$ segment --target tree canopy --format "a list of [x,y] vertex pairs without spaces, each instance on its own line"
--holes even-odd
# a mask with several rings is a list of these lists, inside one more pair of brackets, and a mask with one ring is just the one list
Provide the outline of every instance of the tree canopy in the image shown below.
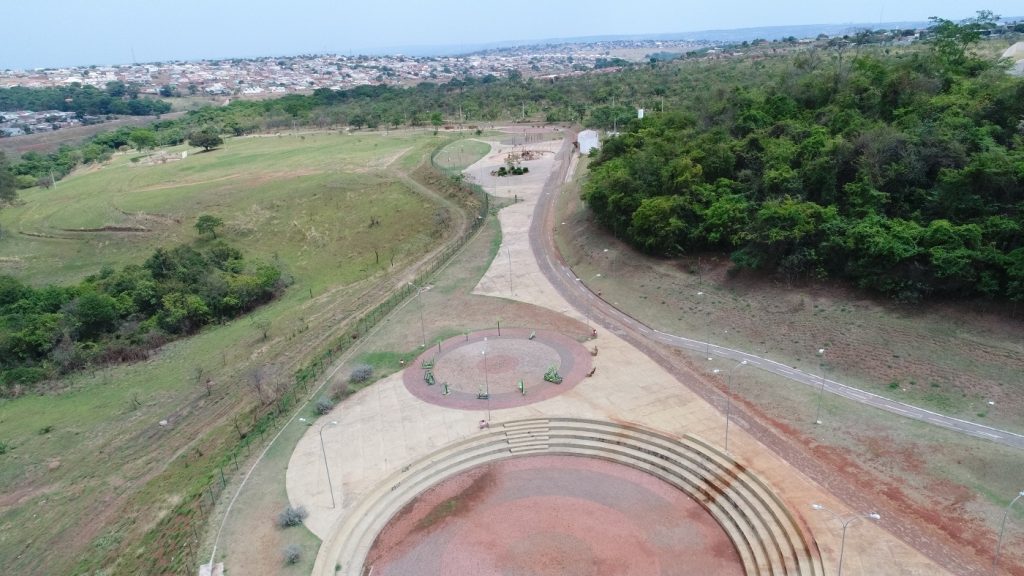
[[28,389],[34,382],[91,364],[138,360],[146,357],[147,351],[175,337],[195,332],[208,323],[232,318],[251,310],[276,296],[285,286],[280,270],[269,264],[246,261],[238,250],[218,240],[199,248],[189,245],[158,249],[141,265],[130,265],[118,270],[105,268],[77,285],[34,288],[23,284],[13,277],[0,275],[0,396],[18,395]]
[[111,114],[122,115],[157,115],[166,113],[172,110],[170,104],[161,100],[139,97],[138,87],[120,82],[108,83],[106,90],[101,90],[90,85],[72,84],[64,87],[42,88],[13,87],[9,88],[0,88],[0,111],[23,110],[32,110],[36,111],[53,110],[89,115],[102,116]]
[[204,148],[205,152],[216,148],[223,144],[223,140],[216,129],[208,127],[193,133],[189,138],[188,143],[192,146]]
[[706,83],[674,110],[633,121],[625,133],[607,140],[593,160],[583,196],[602,224],[643,250],[657,255],[702,250],[728,250],[735,265],[796,277],[843,278],[898,299],[914,300],[932,295],[1024,299],[1024,84],[965,51],[988,16],[981,14],[978,21],[961,25],[938,22],[936,34],[953,36],[950,46],[936,40],[930,52],[914,50],[887,56],[883,51],[861,51],[845,61],[814,52],[786,57],[780,66],[749,67],[742,79],[691,77],[686,81]]

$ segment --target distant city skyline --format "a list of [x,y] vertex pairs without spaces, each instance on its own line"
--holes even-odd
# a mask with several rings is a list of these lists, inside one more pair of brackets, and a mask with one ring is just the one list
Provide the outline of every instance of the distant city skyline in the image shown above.
[[138,2],[128,4],[111,0],[32,0],[0,8],[5,24],[0,70],[145,62],[328,53],[348,54],[392,52],[415,47],[474,47],[485,43],[612,35],[650,35],[709,30],[791,25],[923,21],[932,15],[957,20],[973,16],[978,10],[987,9],[1004,16],[1019,16],[1024,10],[1018,1],[882,0],[837,3],[782,0],[771,2],[744,0],[691,1],[651,0],[594,0],[587,2],[543,2],[531,0],[500,4],[453,0],[369,2],[353,5],[332,0],[213,0],[208,3]]

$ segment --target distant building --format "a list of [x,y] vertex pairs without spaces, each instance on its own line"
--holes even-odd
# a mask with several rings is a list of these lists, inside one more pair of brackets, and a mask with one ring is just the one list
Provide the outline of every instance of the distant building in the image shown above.
[[588,155],[592,149],[600,148],[600,144],[598,132],[594,130],[583,130],[577,134],[577,143],[580,155]]

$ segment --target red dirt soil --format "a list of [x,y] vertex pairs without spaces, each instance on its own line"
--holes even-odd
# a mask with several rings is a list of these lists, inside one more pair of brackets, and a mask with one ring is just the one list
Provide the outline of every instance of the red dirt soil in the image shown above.
[[558,576],[739,575],[743,573],[737,552],[719,524],[695,501],[671,485],[641,471],[605,460],[568,456],[535,456],[510,459],[485,465],[446,480],[425,492],[396,515],[375,541],[365,566],[377,576],[397,575]]

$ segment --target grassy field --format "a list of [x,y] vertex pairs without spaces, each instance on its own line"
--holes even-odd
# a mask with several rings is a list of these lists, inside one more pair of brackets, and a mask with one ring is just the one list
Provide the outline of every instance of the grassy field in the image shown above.
[[[0,550],[7,574],[91,573],[103,566],[111,573],[141,573],[179,550],[152,550],[152,527],[181,501],[191,487],[202,484],[210,463],[250,423],[234,419],[260,403],[252,382],[259,378],[272,396],[292,384],[294,371],[344,328],[352,316],[392,288],[398,274],[455,232],[438,228],[433,213],[446,202],[410,190],[398,165],[418,165],[439,142],[427,133],[394,133],[351,136],[334,134],[232,139],[220,150],[162,164],[130,160],[138,154],[116,157],[108,166],[71,176],[52,190],[25,190],[21,206],[0,213],[3,228],[12,232],[0,241],[1,270],[37,284],[73,282],[103,266],[141,262],[155,248],[195,238],[194,219],[201,213],[219,214],[227,223],[221,235],[252,257],[278,262],[296,281],[284,296],[255,314],[270,325],[266,337],[250,318],[242,318],[164,347],[149,361],[77,373],[61,383],[62,393],[0,401],[0,441],[11,447],[0,458]],[[73,231],[106,227],[140,227],[141,232]]]
[[[601,230],[572,192],[563,195],[557,241],[567,263],[606,301],[659,330],[755,353],[818,374],[939,412],[1017,431],[1024,431],[1024,399],[1020,395],[1024,360],[1020,321],[1007,314],[969,305],[939,304],[905,307],[892,305],[842,287],[826,285],[785,285],[766,279],[730,272],[727,258],[715,254],[668,260],[645,257]],[[749,412],[830,470],[829,486],[855,486],[877,496],[877,505],[889,507],[904,520],[938,527],[982,561],[991,550],[1003,508],[1020,488],[1021,452],[961,435],[825,395],[822,426],[814,425],[818,396],[814,389],[750,368],[735,371],[734,391]],[[725,380],[712,376],[713,369],[730,370],[734,364],[718,358],[708,363],[705,354],[680,352],[681,361],[725,389]],[[1024,567],[1024,549],[1019,540],[1006,550]],[[1024,531],[1019,524],[1007,528],[1019,537]],[[1024,510],[1017,510],[1014,517],[1024,521]],[[824,359],[815,352],[825,347]]]

